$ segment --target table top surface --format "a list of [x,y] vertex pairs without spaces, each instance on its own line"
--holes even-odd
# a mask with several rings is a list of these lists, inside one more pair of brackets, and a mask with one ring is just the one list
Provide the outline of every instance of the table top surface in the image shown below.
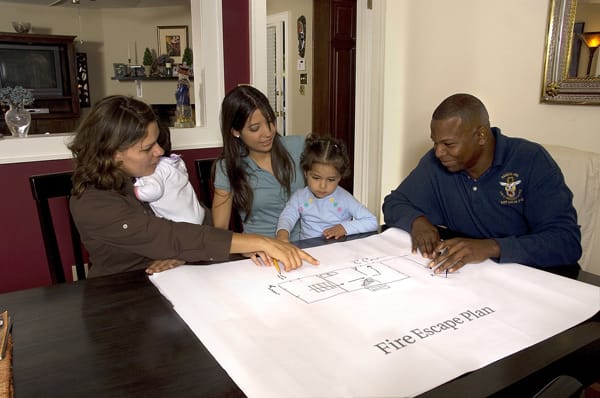
[[[71,283],[0,294],[0,310],[8,309],[13,319],[13,376],[16,397],[58,396],[67,397],[172,396],[233,397],[244,396],[242,392],[150,281],[142,270]],[[596,314],[592,319],[551,338],[438,387],[422,395],[426,397],[473,396],[531,396],[559,374],[570,374],[586,385],[600,378],[600,368],[591,364],[600,362],[600,315]],[[600,277],[581,271],[578,279],[600,286]]]

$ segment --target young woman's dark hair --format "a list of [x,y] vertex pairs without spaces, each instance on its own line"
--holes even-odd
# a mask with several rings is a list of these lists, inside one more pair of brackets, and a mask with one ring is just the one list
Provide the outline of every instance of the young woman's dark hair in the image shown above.
[[[224,159],[225,171],[228,177],[233,197],[233,206],[246,214],[245,220],[249,220],[254,197],[248,179],[248,175],[243,166],[242,158],[249,155],[248,149],[241,139],[233,137],[232,130],[242,131],[247,121],[256,110],[260,111],[269,124],[275,125],[276,117],[267,97],[259,90],[251,86],[242,85],[236,87],[227,94],[222,103],[220,116],[223,145],[223,151],[219,159]],[[274,138],[271,154],[271,160],[274,176],[285,190],[288,196],[291,195],[291,185],[295,177],[294,161],[281,142],[281,137],[278,132]]]

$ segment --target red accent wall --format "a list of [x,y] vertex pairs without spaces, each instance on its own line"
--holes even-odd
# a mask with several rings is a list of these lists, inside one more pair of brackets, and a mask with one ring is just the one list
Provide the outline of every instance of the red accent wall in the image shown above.
[[[0,292],[3,292],[50,284],[50,280],[36,207],[30,189],[28,177],[32,175],[69,170],[73,168],[70,160],[51,161],[0,165],[0,178],[3,196],[0,216],[2,220],[0,231]],[[56,208],[56,203],[51,203],[52,211]],[[63,247],[63,240],[58,244]],[[57,214],[57,218],[64,218]]]
[[250,84],[250,27],[249,0],[222,0],[223,29],[224,73],[224,82],[225,94],[239,84]]
[[[47,285],[51,284],[36,206],[29,186],[29,176],[39,174],[72,170],[72,160],[58,160],[9,164],[0,164],[0,180],[3,196],[0,214],[1,221],[0,234],[0,293]],[[65,199],[57,198],[51,200],[50,204],[59,246],[67,280],[71,280],[71,267],[74,263],[71,251],[68,224],[68,205]],[[198,177],[194,167],[194,160],[215,158],[221,153],[221,148],[174,151],[182,155],[188,169],[190,180],[200,196]]]

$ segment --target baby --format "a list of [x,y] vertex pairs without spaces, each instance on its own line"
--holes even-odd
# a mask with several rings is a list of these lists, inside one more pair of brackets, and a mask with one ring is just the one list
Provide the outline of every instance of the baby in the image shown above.
[[161,128],[158,142],[165,152],[165,156],[161,157],[155,171],[152,175],[137,178],[134,187],[136,197],[141,201],[148,202],[155,214],[160,217],[179,222],[186,222],[200,224],[204,221],[205,211],[198,200],[194,189],[190,183],[186,166],[180,155],[170,154],[171,146],[169,128]]

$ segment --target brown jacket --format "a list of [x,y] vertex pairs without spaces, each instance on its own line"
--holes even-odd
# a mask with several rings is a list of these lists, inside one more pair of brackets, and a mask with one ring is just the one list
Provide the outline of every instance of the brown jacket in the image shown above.
[[206,225],[199,225],[180,222],[174,222],[155,216],[148,205],[137,200],[131,183],[127,188],[127,194],[123,195],[113,191],[99,190],[89,186],[79,198],[70,198],[70,208],[84,245],[89,253],[92,266],[88,275],[92,277],[146,268],[154,259],[180,259],[188,262],[203,261],[222,261],[228,259],[233,232]]

